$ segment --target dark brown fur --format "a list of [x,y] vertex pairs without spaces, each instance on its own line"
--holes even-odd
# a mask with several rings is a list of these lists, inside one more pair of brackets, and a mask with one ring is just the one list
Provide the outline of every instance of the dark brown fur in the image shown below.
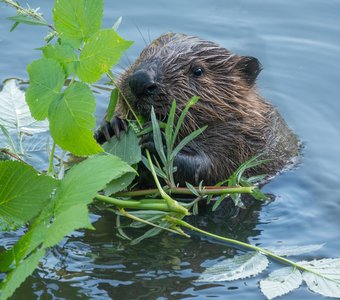
[[[258,93],[255,86],[255,80],[261,69],[261,65],[255,58],[235,55],[226,49],[212,42],[202,40],[196,37],[170,33],[161,36],[144,49],[137,61],[119,78],[118,86],[123,96],[131,105],[136,112],[148,118],[152,105],[160,118],[165,118],[174,98],[178,104],[177,116],[191,97],[195,95],[200,97],[199,102],[190,109],[179,136],[180,140],[199,127],[208,126],[204,133],[198,137],[180,152],[175,161],[178,168],[175,179],[181,184],[187,181],[197,185],[202,179],[206,185],[212,185],[226,178],[241,164],[250,158],[261,153],[265,153],[264,157],[272,159],[270,163],[256,168],[247,175],[264,173],[273,175],[287,165],[291,158],[298,154],[298,141],[274,107],[263,99]],[[157,87],[157,93],[136,98],[129,85],[129,78],[138,70],[146,70],[152,77]],[[119,113],[122,118],[127,117],[128,111],[124,101],[120,101]],[[193,69],[200,67],[203,71],[202,76],[196,77],[193,73]]]

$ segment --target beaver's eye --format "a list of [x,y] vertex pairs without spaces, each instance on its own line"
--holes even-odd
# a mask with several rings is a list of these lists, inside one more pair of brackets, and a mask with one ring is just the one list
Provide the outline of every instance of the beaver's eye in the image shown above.
[[197,68],[195,68],[193,74],[194,72],[194,75],[198,77],[202,75],[203,75],[203,69],[199,67]]

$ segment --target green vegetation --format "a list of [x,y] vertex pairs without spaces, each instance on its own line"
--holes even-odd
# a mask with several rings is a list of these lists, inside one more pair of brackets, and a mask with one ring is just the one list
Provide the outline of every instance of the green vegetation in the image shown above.
[[[18,121],[23,115],[15,116],[16,127],[5,123],[0,125],[7,142],[1,146],[0,152],[7,161],[0,161],[0,225],[2,230],[13,230],[26,225],[28,229],[12,248],[0,253],[0,271],[6,274],[0,286],[0,299],[7,299],[34,270],[48,248],[56,245],[67,235],[80,228],[93,229],[89,219],[88,205],[94,202],[107,204],[107,209],[114,212],[119,226],[121,216],[128,218],[134,223],[145,225],[143,234],[130,242],[134,244],[165,230],[189,237],[182,229],[195,231],[256,252],[228,264],[227,270],[220,270],[218,275],[224,274],[224,280],[232,280],[254,275],[262,271],[268,264],[267,256],[289,265],[295,277],[286,272],[272,275],[260,286],[269,299],[281,295],[268,292],[268,280],[280,282],[284,294],[299,286],[303,278],[312,291],[325,295],[339,296],[340,285],[339,272],[334,266],[339,266],[339,259],[323,261],[296,263],[267,250],[200,230],[183,220],[187,215],[198,213],[198,200],[212,201],[214,195],[219,197],[212,207],[215,211],[224,199],[230,196],[236,205],[242,207],[241,193],[247,193],[262,201],[265,197],[254,184],[264,177],[260,176],[246,179],[243,175],[246,169],[265,162],[255,158],[241,165],[231,177],[213,187],[205,187],[202,182],[198,188],[188,184],[186,188],[177,187],[174,180],[174,159],[184,146],[203,132],[205,128],[198,129],[176,144],[176,138],[187,112],[199,99],[191,98],[176,122],[175,118],[176,102],[172,104],[166,124],[159,124],[152,110],[152,128],[139,128],[138,119],[130,121],[130,130],[118,140],[114,137],[102,147],[93,139],[95,98],[90,86],[105,74],[114,82],[110,70],[132,43],[121,38],[116,31],[120,20],[110,29],[101,29],[103,1],[80,0],[76,1],[56,0],[53,9],[54,25],[49,24],[37,10],[24,8],[10,0],[1,0],[17,9],[17,15],[8,19],[15,22],[12,30],[21,23],[44,26],[50,30],[46,38],[47,45],[41,47],[42,58],[33,62],[28,66],[29,86],[26,92],[26,101],[33,118],[25,112],[26,126],[20,126]],[[53,143],[49,146],[49,162],[43,173],[29,165],[26,144],[29,139],[27,128],[45,130],[47,118]],[[130,190],[137,173],[137,166],[142,162],[150,169],[157,188],[148,190]],[[158,157],[152,156],[146,149],[146,157],[142,156],[138,141],[139,136],[152,130]],[[65,151],[85,158],[71,167],[64,174],[65,164],[64,158]],[[113,88],[108,116],[112,116],[118,100],[118,90]],[[176,194],[193,195],[191,202],[179,202],[171,197]],[[20,92],[13,82],[7,85],[20,97]],[[118,225],[119,234],[124,238],[130,238]],[[320,286],[326,282],[330,289],[326,291]],[[55,153],[59,148],[63,151],[61,157]],[[202,281],[217,280],[204,276]],[[166,140],[163,146],[162,131]],[[163,187],[160,180],[166,183]]]

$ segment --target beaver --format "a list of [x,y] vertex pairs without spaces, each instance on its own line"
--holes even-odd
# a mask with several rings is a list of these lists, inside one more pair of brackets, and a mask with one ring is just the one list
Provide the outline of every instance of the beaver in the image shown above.
[[[263,67],[256,57],[236,55],[218,44],[195,37],[176,33],[167,33],[156,39],[142,51],[139,57],[118,79],[117,87],[124,98],[138,114],[149,119],[152,105],[158,118],[165,120],[173,99],[177,101],[177,118],[190,98],[194,96],[200,96],[198,103],[191,107],[178,136],[178,142],[196,129],[208,125],[207,129],[179,152],[174,161],[177,170],[174,175],[176,183],[183,185],[187,182],[196,185],[203,181],[205,185],[213,185],[227,178],[244,162],[257,155],[262,154],[262,158],[269,159],[269,162],[249,170],[247,175],[264,174],[273,175],[283,169],[299,151],[298,139],[289,128],[274,106],[263,99],[257,91],[255,82]],[[128,116],[128,108],[124,101],[119,101],[119,105],[113,120],[104,124],[95,135],[98,141],[102,142],[127,127],[122,120]],[[142,138],[142,147],[155,151],[151,134]]]

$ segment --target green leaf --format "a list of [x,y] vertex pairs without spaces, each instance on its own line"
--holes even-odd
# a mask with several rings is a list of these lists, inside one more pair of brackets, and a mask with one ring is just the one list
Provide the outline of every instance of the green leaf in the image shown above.
[[19,22],[15,22],[12,27],[11,26],[10,32],[14,31],[16,28],[20,23]]
[[209,126],[205,126],[203,127],[198,129],[194,131],[187,136],[183,139],[180,142],[175,148],[171,154],[170,157],[171,160],[173,160],[180,151],[190,142],[203,132]]
[[216,210],[220,205],[225,198],[229,196],[229,194],[222,194],[222,196],[221,194],[215,202],[212,208],[213,213],[215,210],[216,212]]
[[66,44],[60,44],[58,43],[54,45],[47,45],[41,49],[45,58],[49,58],[53,59],[57,61],[63,66],[64,70],[67,75],[68,76],[74,73],[75,73],[76,63],[78,60],[78,58],[74,50],[70,45]]
[[185,117],[187,113],[190,108],[191,107],[197,103],[199,99],[199,97],[195,96],[188,101],[184,109],[183,109],[179,118],[176,125],[175,130],[173,137],[172,146],[172,148],[175,142],[180,129],[183,123]]
[[267,258],[263,255],[257,252],[250,252],[245,254],[236,256],[230,259],[224,260],[205,270],[201,275],[197,281],[201,282],[230,281],[249,277],[254,276],[260,273],[267,268],[269,262]]
[[[154,165],[154,169],[156,173],[157,176],[166,180],[167,180],[167,176],[164,171],[159,168],[158,167]],[[147,158],[143,156],[142,157],[142,161],[145,167],[151,172],[151,169]]]
[[24,15],[19,13],[19,14],[15,16],[9,17],[6,19],[13,21],[17,23],[22,23],[30,25],[48,26],[48,23],[42,21],[32,17],[28,15]]
[[147,239],[157,235],[165,229],[170,227],[171,225],[171,224],[165,221],[163,221],[158,224],[159,227],[154,227],[147,231],[142,235],[131,242],[131,245],[135,245],[139,243],[145,239]]
[[113,89],[110,96],[110,100],[109,105],[107,109],[106,121],[109,122],[110,122],[114,115],[116,106],[118,102],[119,96],[119,92],[117,88],[116,88],[114,89]]
[[296,289],[301,285],[302,281],[302,277],[301,273],[298,269],[291,267],[287,267],[276,270],[269,274],[269,277],[264,279],[260,281],[260,287],[262,292],[268,299],[272,299],[281,296],[290,292]]
[[68,209],[57,214],[53,223],[48,229],[46,233],[46,238],[43,244],[44,247],[51,247],[57,244],[67,235],[73,231],[77,229],[82,228],[94,229],[90,222],[88,210],[87,205],[79,204],[81,205],[75,205],[68,208]]
[[187,182],[185,182],[185,183],[187,187],[191,192],[192,194],[198,197],[200,197],[200,194],[199,193],[193,185]]
[[102,151],[102,149],[96,142],[93,137],[93,130],[95,126],[95,119],[94,115],[95,105],[95,100],[92,92],[86,84],[78,82],[75,82],[66,89],[61,98],[54,101],[51,105],[49,111],[50,130],[54,141],[64,149],[69,151],[76,155],[90,155]]
[[166,157],[164,151],[164,147],[162,139],[162,135],[158,122],[156,118],[155,112],[153,107],[152,106],[151,114],[151,118],[153,131],[153,135],[154,143],[157,153],[163,164],[164,165],[166,165]]
[[103,0],[75,0],[71,1],[67,0],[56,0],[54,3],[53,13],[55,26],[58,33],[62,40],[67,41],[75,48],[79,48],[82,42],[87,40],[96,32],[101,28],[101,21],[103,13]]
[[[45,206],[40,215],[36,218],[29,231],[23,236],[13,248],[0,254],[0,266],[2,271],[8,271],[15,267],[7,276],[1,287],[2,291],[0,299],[4,299],[10,296],[19,285],[23,282],[25,278],[31,274],[44,254],[46,248],[55,245],[69,233],[79,228],[92,228],[89,221],[88,210],[86,204],[90,203],[98,191],[105,187],[108,182],[114,178],[117,178],[126,172],[134,171],[131,167],[118,158],[111,155],[98,155],[85,160],[72,168],[63,179],[58,187],[54,198]],[[32,190],[32,181],[30,178],[30,184],[24,183]],[[33,196],[41,196],[33,190]],[[39,247],[41,248],[38,252],[34,253]],[[19,181],[23,178],[15,178]],[[23,176],[28,174],[23,173]]]
[[86,82],[91,83],[99,80],[104,73],[108,72],[111,67],[118,62],[122,55],[132,44],[132,42],[123,40],[113,29],[106,29],[97,32],[88,40],[80,54],[80,58],[79,65],[77,69],[77,74],[80,79]]
[[97,155],[92,157],[91,157],[71,168],[62,181],[56,195],[56,213],[59,213],[75,205],[86,204],[90,203],[98,191],[104,188],[109,181],[119,178],[126,173],[136,172],[135,170],[118,157],[111,155]]
[[168,157],[172,151],[173,142],[174,128],[174,121],[176,109],[176,103],[175,99],[172,103],[171,108],[168,115],[168,119],[166,124],[165,133],[166,141],[167,153]]
[[103,144],[103,149],[107,152],[111,154],[115,155],[119,157],[124,161],[131,165],[137,164],[142,159],[141,154],[141,149],[139,145],[139,140],[134,132],[130,129],[127,133],[123,132],[121,135],[119,141],[114,135],[110,141]]
[[15,269],[8,274],[5,280],[1,283],[0,287],[1,291],[0,298],[2,300],[8,299],[14,292],[25,280],[35,269],[39,262],[45,254],[45,249],[41,249],[30,256],[26,259]]
[[104,194],[107,195],[111,195],[118,192],[123,190],[129,186],[133,181],[136,176],[136,172],[129,172],[114,180],[109,183],[104,190]]
[[5,228],[15,228],[22,225],[30,220],[39,213],[51,196],[52,190],[57,186],[57,182],[50,177],[38,174],[35,169],[30,166],[20,162],[14,161],[5,161],[0,163],[0,227]]
[[38,120],[42,120],[46,118],[48,114],[49,107],[52,102],[58,100],[61,96],[61,88],[63,87],[65,80],[65,73],[61,65],[57,61],[50,59],[43,58],[35,61],[29,65],[28,64],[27,70],[29,74],[30,84],[26,92],[26,100],[30,108],[33,117]]

